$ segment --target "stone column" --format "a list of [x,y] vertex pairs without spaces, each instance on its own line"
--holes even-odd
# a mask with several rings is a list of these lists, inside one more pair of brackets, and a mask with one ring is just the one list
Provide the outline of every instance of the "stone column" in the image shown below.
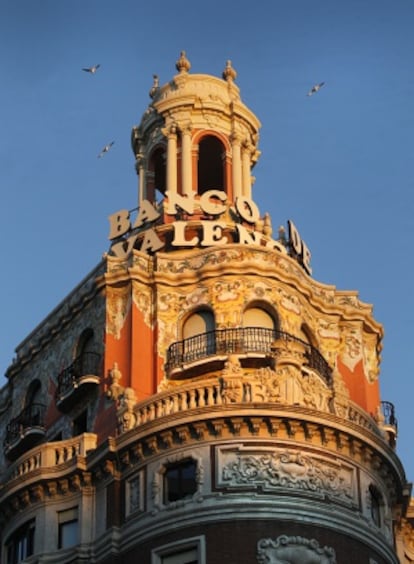
[[251,181],[250,158],[250,146],[247,144],[245,144],[242,149],[242,195],[247,198],[251,200]]
[[136,157],[136,169],[139,177],[138,190],[138,205],[140,206],[143,200],[147,198],[146,182],[145,173],[145,161],[144,157],[139,153]]
[[192,165],[191,142],[191,126],[192,125],[188,124],[182,128],[182,159],[181,163],[182,169],[181,168],[182,176],[182,191],[183,195],[190,195],[192,191]]
[[172,194],[177,194],[177,138],[176,127],[173,123],[165,132],[168,140],[167,151],[167,190]]
[[242,196],[242,181],[241,158],[241,144],[240,137],[235,133],[233,133],[231,138],[232,146],[232,172],[233,194],[233,201],[238,197]]

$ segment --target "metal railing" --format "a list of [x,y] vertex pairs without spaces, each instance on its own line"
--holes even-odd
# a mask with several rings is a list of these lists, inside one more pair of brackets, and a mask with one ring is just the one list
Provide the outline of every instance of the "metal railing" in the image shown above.
[[84,352],[76,358],[72,364],[60,372],[58,376],[58,383],[56,392],[56,396],[58,399],[65,395],[78,385],[82,377],[89,375],[100,377],[101,373],[101,355],[94,352]]
[[395,411],[394,406],[391,402],[385,401],[381,401],[380,406],[381,404],[381,411],[384,418],[384,424],[392,426],[396,429],[398,428],[398,421],[395,415]]
[[6,434],[4,442],[5,449],[7,448],[15,442],[29,430],[35,428],[44,429],[46,407],[44,404],[34,403],[25,407],[18,416],[11,420],[6,429]]
[[274,329],[255,327],[243,327],[241,328],[233,328],[221,329],[204,333],[174,343],[167,349],[166,371],[168,373],[175,369],[194,362],[225,354],[237,353],[242,354],[263,354],[270,357],[274,356],[273,345],[275,341],[281,340],[303,344],[305,351],[306,365],[318,372],[329,385],[332,380],[332,371],[327,362],[318,350],[308,343],[290,334]]

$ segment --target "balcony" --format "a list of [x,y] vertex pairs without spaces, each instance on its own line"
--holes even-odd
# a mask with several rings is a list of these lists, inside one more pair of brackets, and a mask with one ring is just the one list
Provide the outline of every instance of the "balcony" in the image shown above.
[[75,403],[83,396],[92,389],[100,385],[102,368],[101,367],[101,354],[90,352],[85,352],[75,359],[71,365],[61,371],[58,377],[58,383],[56,393],[56,403],[58,408],[64,412],[70,410]]
[[332,372],[327,362],[316,348],[304,341],[294,336],[284,332],[267,328],[253,327],[242,327],[217,330],[194,336],[172,344],[167,350],[166,372],[168,377],[172,379],[179,379],[185,377],[190,369],[192,375],[199,375],[214,370],[222,369],[229,353],[238,355],[242,366],[273,366],[275,361],[274,348],[275,341],[283,341],[287,346],[291,343],[301,344],[305,352],[305,365],[314,370],[330,385],[332,380]]
[[45,420],[46,406],[42,404],[34,403],[24,408],[18,416],[11,420],[6,429],[6,436],[4,442],[4,448],[5,454],[9,459],[14,460],[24,452],[40,443],[45,435]]

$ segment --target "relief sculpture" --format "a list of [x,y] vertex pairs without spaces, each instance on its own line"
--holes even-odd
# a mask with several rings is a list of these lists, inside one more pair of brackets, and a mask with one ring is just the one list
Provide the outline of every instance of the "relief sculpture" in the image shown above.
[[294,489],[322,494],[348,502],[352,502],[352,475],[345,469],[338,465],[330,464],[326,461],[322,462],[297,452],[282,451],[278,452],[261,452],[256,450],[246,449],[242,451],[220,451],[221,473],[221,485],[229,487],[261,485],[264,490],[270,490],[282,488]]
[[257,560],[258,564],[336,564],[336,555],[334,549],[326,546],[320,547],[319,543],[314,539],[307,539],[303,537],[281,535],[276,540],[268,539],[262,539],[258,541]]

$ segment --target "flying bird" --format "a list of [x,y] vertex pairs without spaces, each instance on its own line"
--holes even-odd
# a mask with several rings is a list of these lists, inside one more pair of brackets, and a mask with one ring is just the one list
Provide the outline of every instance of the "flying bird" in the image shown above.
[[107,153],[114,144],[115,142],[113,141],[108,144],[104,146],[100,153],[98,154],[98,158],[104,157],[102,156],[106,153]]
[[83,71],[88,72],[94,75],[100,66],[100,64],[98,64],[91,67],[86,68],[82,68]]
[[307,96],[311,96],[316,93],[324,86],[325,82],[321,82],[321,83],[314,85],[311,89],[307,94]]

